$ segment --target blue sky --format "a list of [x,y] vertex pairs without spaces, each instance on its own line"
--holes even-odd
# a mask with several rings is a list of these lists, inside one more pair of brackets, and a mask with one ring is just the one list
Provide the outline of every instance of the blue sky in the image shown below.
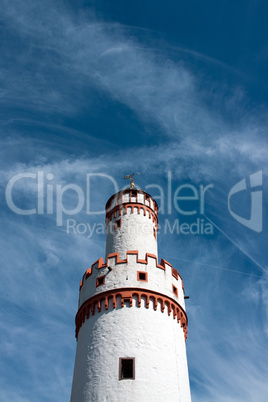
[[[0,399],[4,401],[69,401],[75,353],[74,322],[77,307],[79,284],[84,271],[97,259],[104,256],[105,236],[102,232],[104,213],[97,214],[116,189],[126,185],[124,175],[134,172],[141,173],[136,183],[157,199],[160,205],[159,257],[171,262],[184,278],[189,322],[187,348],[192,397],[193,401],[266,401],[268,391],[267,326],[268,310],[267,285],[267,154],[268,68],[267,17],[268,6],[265,1],[187,1],[134,1],[12,1],[2,0],[0,22],[1,80],[0,115],[1,145],[1,259],[0,304],[1,324]],[[14,205],[24,210],[37,209],[37,171],[44,179],[44,213],[20,214],[13,210],[7,191],[11,178],[24,176],[14,184],[11,193]],[[177,233],[183,223],[189,228],[197,222],[212,226],[212,233]],[[254,202],[250,187],[250,176],[258,172],[257,190],[263,202]],[[246,189],[230,196],[231,189],[245,178]],[[78,200],[74,185],[85,198],[85,204],[74,214]],[[200,208],[200,186],[212,186],[205,192],[204,209]],[[72,212],[62,214],[62,224],[58,221],[61,209],[60,196],[62,192],[64,209]],[[197,199],[173,201],[175,196],[193,196]],[[68,228],[68,219],[72,219],[77,231]],[[47,214],[48,192],[52,212]],[[70,184],[72,189],[63,191]]]

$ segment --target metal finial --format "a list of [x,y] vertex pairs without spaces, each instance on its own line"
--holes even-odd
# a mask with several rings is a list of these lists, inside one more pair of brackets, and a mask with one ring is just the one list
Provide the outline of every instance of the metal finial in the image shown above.
[[134,180],[133,176],[135,175],[139,175],[139,173],[132,173],[132,175],[128,175],[123,178],[126,179],[130,179],[130,187],[131,189],[135,188]]

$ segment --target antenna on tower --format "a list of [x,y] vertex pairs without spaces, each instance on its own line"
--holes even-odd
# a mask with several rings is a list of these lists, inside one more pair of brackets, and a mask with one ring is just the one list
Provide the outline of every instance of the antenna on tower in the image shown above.
[[139,173],[132,173],[132,175],[127,175],[123,178],[126,179],[130,179],[130,187],[131,189],[135,188],[135,185],[133,176],[135,175],[139,175]]

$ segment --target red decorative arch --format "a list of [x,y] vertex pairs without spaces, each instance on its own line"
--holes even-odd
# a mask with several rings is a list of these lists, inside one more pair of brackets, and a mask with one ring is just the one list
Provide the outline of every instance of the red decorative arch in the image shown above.
[[119,215],[122,215],[122,211],[125,210],[125,214],[127,214],[127,209],[131,207],[131,213],[133,213],[135,207],[136,208],[138,209],[138,214],[140,214],[140,210],[143,210],[143,214],[145,217],[147,210],[149,214],[149,219],[153,218],[153,222],[155,222],[157,227],[158,223],[158,220],[157,215],[153,209],[148,206],[141,203],[127,202],[124,203],[113,206],[115,207],[106,213],[106,225],[112,218],[113,215],[115,219],[118,211],[119,211]]
[[124,302],[129,301],[131,308],[133,303],[133,297],[137,295],[138,301],[138,306],[140,309],[142,297],[145,301],[145,307],[150,308],[150,300],[152,300],[154,310],[157,311],[159,301],[161,305],[161,311],[163,314],[166,308],[169,316],[173,313],[173,319],[177,319],[184,331],[185,341],[187,337],[187,329],[188,319],[185,311],[181,306],[181,305],[171,298],[160,293],[145,289],[135,288],[122,288],[120,289],[113,289],[96,295],[85,301],[79,309],[77,313],[75,321],[76,325],[76,339],[82,325],[85,321],[85,319],[89,319],[90,315],[94,316],[96,312],[101,312],[102,306],[102,302],[104,301],[105,310],[108,310],[109,300],[112,299],[113,308],[116,309],[116,298],[121,298],[121,307],[124,307]]

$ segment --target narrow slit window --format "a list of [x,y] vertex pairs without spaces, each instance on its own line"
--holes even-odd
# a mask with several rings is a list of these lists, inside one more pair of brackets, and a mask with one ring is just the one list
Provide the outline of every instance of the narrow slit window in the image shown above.
[[148,282],[148,274],[149,273],[145,272],[138,271],[137,274],[137,280],[139,281],[143,281]]
[[97,278],[96,281],[96,287],[98,287],[105,284],[105,276],[101,276]]
[[178,297],[178,290],[176,286],[172,285],[172,290],[174,294]]
[[119,380],[130,379],[135,379],[135,358],[119,358]]

